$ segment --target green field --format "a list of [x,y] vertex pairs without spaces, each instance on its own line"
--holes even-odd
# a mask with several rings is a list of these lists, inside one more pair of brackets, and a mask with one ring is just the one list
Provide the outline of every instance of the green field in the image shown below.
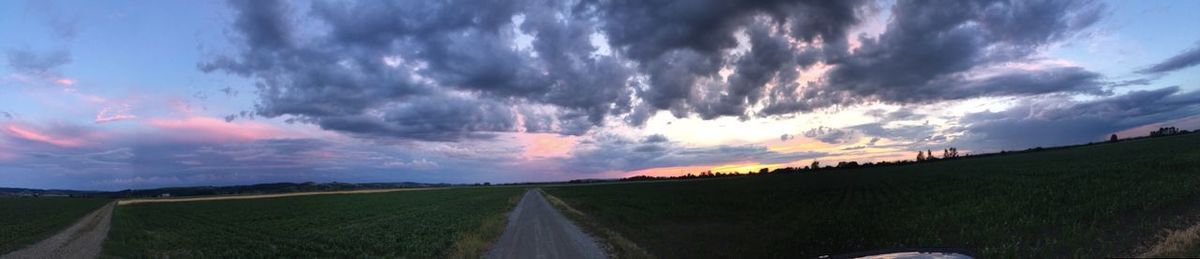
[[106,204],[110,200],[104,199],[78,198],[10,198],[0,197],[0,254],[5,254],[48,237],[69,226],[85,215]]
[[590,221],[630,240],[653,255],[666,258],[714,258],[806,257],[903,247],[945,247],[965,249],[985,258],[1004,257],[1091,257],[1128,254],[1156,238],[1164,230],[1195,219],[1175,215],[1200,215],[1200,134],[1176,136],[998,156],[961,159],[900,166],[823,171],[785,175],[766,175],[704,180],[547,187],[545,191],[587,215]]
[[506,213],[524,192],[523,188],[489,187],[359,194],[321,195],[260,199],[140,204],[118,206],[115,212],[113,225],[103,251],[104,255],[131,258],[222,258],[245,257],[300,258],[359,258],[366,257],[413,258],[476,257],[503,231]]

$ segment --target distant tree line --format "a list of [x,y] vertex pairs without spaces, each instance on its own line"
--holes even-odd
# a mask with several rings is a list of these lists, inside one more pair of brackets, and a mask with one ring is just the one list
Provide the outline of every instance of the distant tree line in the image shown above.
[[697,173],[688,173],[683,175],[673,176],[649,176],[643,175],[621,178],[620,181],[638,181],[661,180],[693,179],[726,177],[755,175],[788,174],[855,168],[875,167],[896,165],[911,164],[936,160],[959,158],[961,156],[958,152],[957,148],[944,148],[941,158],[936,157],[930,150],[919,152],[918,160],[885,161],[860,163],[856,161],[840,161],[835,165],[824,165],[823,168],[819,161],[813,161],[810,165],[802,167],[788,167],[776,168],[772,170],[768,168],[761,168],[757,171],[737,172],[714,172],[710,170]]
[[1157,137],[1173,135],[1189,133],[1188,132],[1187,130],[1182,130],[1182,131],[1175,127],[1162,127],[1157,130],[1150,133],[1150,137]]
[[[826,165],[822,167],[820,161],[813,161],[810,165],[802,167],[786,167],[773,169],[763,168],[757,171],[739,172],[714,172],[710,170],[696,174],[692,173],[676,176],[652,176],[640,175],[618,179],[622,181],[638,181],[661,180],[690,179],[728,177],[754,175],[783,174],[789,174],[854,168],[888,166],[912,164],[943,160],[949,160],[967,157],[980,157],[1016,153],[1020,153],[1073,147],[1078,146],[1098,144],[1097,142],[1078,145],[1072,145],[1048,148],[1038,147],[1030,148],[1023,151],[1002,151],[997,153],[977,154],[960,154],[956,147],[949,147],[944,149],[940,157],[934,154],[932,150],[919,151],[915,160],[884,161],[860,163],[856,161],[841,161],[834,166]],[[1130,139],[1168,136],[1191,133],[1200,131],[1194,131],[1180,130],[1175,127],[1163,127],[1151,132],[1148,136]],[[1114,134],[1109,137],[1109,142],[1115,142],[1119,141],[1118,135]]]

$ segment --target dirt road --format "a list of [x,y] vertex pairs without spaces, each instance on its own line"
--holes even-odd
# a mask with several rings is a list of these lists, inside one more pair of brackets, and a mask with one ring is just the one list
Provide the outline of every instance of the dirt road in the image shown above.
[[47,239],[20,250],[1,256],[0,259],[31,258],[96,258],[99,254],[110,227],[112,212],[116,203],[109,203],[84,217],[74,224],[61,232]]
[[350,194],[373,193],[388,192],[428,190],[445,189],[440,186],[435,188],[409,188],[387,189],[356,190],[350,191],[313,192],[282,193],[278,194],[242,195],[213,196],[184,198],[158,198],[136,199],[120,200],[117,205],[122,205],[144,203],[183,202],[194,201],[221,200],[252,199],[287,197],[298,196],[317,195],[340,194]]
[[537,189],[530,189],[524,196],[509,216],[509,220],[506,230],[486,257],[491,258],[606,258],[605,254],[593,238],[584,233],[576,226],[551,206]]

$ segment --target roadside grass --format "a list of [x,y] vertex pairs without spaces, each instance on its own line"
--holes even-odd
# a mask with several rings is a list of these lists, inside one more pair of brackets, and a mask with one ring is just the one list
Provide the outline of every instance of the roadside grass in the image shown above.
[[766,175],[704,180],[543,187],[544,191],[590,217],[595,223],[619,234],[655,256],[666,258],[712,258],[813,257],[892,248],[961,248],[985,258],[1133,256],[1159,242],[1160,233],[1194,217],[1179,214],[1195,213],[1200,193],[1200,134],[1175,136],[1053,150],[895,166],[784,175]]
[[1157,258],[1172,257],[1176,258],[1187,257],[1194,257],[1200,254],[1200,223],[1191,227],[1180,230],[1168,230],[1166,235],[1161,238],[1159,242],[1155,244],[1146,251],[1136,256],[1143,258]]
[[477,258],[484,253],[489,243],[503,231],[505,215],[515,204],[514,200],[525,190],[511,187],[489,187],[377,193],[299,196],[279,198],[136,204],[119,206],[115,209],[112,228],[103,250],[103,257],[142,258],[220,258],[243,257],[309,258],[348,258],[375,257],[398,258]]
[[614,258],[655,258],[635,243],[616,232],[606,228],[594,219],[584,213],[573,208],[568,204],[550,194],[543,192],[543,195],[555,208],[581,227],[589,234],[599,239],[607,253]]
[[448,258],[479,258],[487,252],[498,238],[502,235],[507,225],[508,214],[518,203],[521,196],[512,196],[508,201],[508,207],[504,213],[491,215],[484,219],[478,228],[466,231],[460,237],[454,244]]
[[0,197],[0,255],[5,254],[35,243],[51,236],[73,224],[85,215],[105,205],[110,200],[95,198],[32,198]]

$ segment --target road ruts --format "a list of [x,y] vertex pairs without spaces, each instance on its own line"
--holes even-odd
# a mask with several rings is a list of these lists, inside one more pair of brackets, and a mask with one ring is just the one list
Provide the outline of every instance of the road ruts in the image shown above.
[[485,257],[493,259],[522,258],[608,258],[593,238],[586,234],[551,206],[537,189],[532,189],[527,191],[514,210],[510,213],[507,227],[500,239]]

